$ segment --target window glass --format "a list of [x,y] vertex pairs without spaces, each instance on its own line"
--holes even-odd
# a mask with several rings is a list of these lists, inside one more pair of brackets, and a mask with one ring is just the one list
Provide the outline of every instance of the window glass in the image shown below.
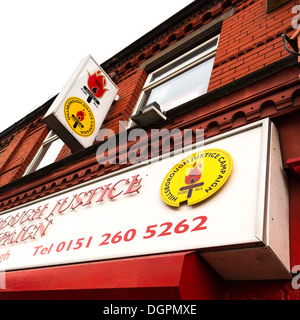
[[213,67],[215,55],[218,43],[219,36],[217,36],[168,63],[162,67],[149,74],[144,86],[143,90],[137,105],[137,111],[138,111],[154,102],[158,103],[162,112],[170,110],[202,95],[207,92],[210,78]]
[[146,98],[144,104],[145,106],[155,101],[160,105],[161,111],[166,111],[171,109],[188,101],[198,97],[207,92],[210,76],[213,66],[214,58],[210,58],[210,59],[174,77],[155,88],[146,92]]
[[57,139],[53,141],[44,146],[44,154],[36,169],[34,170],[39,170],[39,169],[48,165],[54,162],[56,159],[62,148],[64,144],[61,139]]
[[154,73],[152,77],[151,82],[159,80],[168,75],[173,73],[178,70],[184,66],[196,61],[217,48],[218,39],[215,39],[215,40],[203,46],[191,53],[186,55],[185,56],[178,59],[166,67],[161,70]]
[[54,162],[59,154],[64,144],[53,131],[50,131],[36,155],[29,166],[28,167],[25,172],[24,175],[26,175],[33,172],[38,170]]

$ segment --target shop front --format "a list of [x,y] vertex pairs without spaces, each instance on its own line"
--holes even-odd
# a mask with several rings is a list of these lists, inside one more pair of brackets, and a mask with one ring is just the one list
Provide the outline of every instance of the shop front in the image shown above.
[[1,293],[2,298],[35,298],[66,298],[79,297],[109,299],[139,298],[210,299],[219,297],[221,283],[225,280],[235,280],[290,279],[288,197],[286,177],[282,169],[281,152],[276,127],[267,119],[207,140],[202,144],[193,144],[186,148],[170,152],[168,156],[154,158],[100,178],[38,199],[29,205],[25,205],[3,213],[0,220],[1,268],[5,271],[6,287]]
[[82,60],[60,93],[1,133],[0,140],[0,299],[18,299],[173,300],[299,299],[300,294],[296,284],[300,263],[299,208],[300,176],[299,143],[300,99],[299,71],[297,58],[285,49],[282,38],[292,37],[295,1],[235,0],[210,1],[200,0],[192,3],[175,15],[99,66],[91,55]]

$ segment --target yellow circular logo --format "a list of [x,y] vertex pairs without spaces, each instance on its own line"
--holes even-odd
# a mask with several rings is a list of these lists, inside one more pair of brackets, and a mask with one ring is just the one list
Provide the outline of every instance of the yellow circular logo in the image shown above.
[[160,195],[163,201],[167,204],[174,207],[179,207],[181,203],[187,201],[188,205],[193,205],[202,201],[213,195],[215,193],[222,187],[230,175],[232,168],[232,159],[229,153],[220,149],[206,149],[206,150],[195,153],[185,158],[174,166],[167,174],[162,182],[160,190]]
[[77,134],[83,137],[87,137],[93,134],[95,127],[95,119],[93,113],[91,109],[84,101],[79,98],[75,97],[70,97],[72,98],[67,99],[64,105],[64,114],[67,122],[71,129]]

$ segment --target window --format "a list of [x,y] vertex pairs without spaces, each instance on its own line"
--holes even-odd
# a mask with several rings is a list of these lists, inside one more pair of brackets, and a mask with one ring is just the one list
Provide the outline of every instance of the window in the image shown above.
[[266,12],[269,13],[275,10],[281,6],[285,4],[291,0],[266,0]]
[[138,110],[139,110],[154,102],[158,103],[162,112],[170,110],[188,101],[196,98],[206,93],[207,91],[210,77],[214,63],[214,59],[218,43],[219,36],[215,36],[215,37],[172,61],[160,68],[149,74],[143,89],[142,94],[138,102]]
[[54,162],[62,148],[64,144],[53,131],[50,131],[46,138],[45,139],[41,147],[38,151],[36,155],[31,163],[26,170],[24,175],[26,175],[33,172],[38,170]]

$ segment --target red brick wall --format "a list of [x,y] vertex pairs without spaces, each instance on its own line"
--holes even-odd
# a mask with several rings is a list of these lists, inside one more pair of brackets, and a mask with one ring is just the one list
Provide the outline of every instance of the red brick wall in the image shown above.
[[127,78],[122,81],[117,83],[119,89],[118,94],[120,97],[119,101],[114,103],[111,108],[103,124],[102,128],[108,128],[112,130],[117,134],[119,131],[119,121],[128,121],[131,116],[140,94],[147,76],[145,70],[140,70],[135,73],[131,76]]
[[214,65],[209,87],[209,91],[213,90],[242,77],[254,71],[283,58],[288,55],[282,44],[281,33],[293,33],[291,23],[293,16],[291,10],[294,5],[299,4],[298,1],[291,1],[278,9],[268,14],[266,12],[266,0],[249,0],[242,5],[238,6],[234,15],[230,18],[224,21]]
[[9,183],[16,179],[20,178],[24,173],[27,167],[30,163],[41,145],[47,134],[49,130],[45,126],[41,121],[42,120],[37,120],[30,125],[22,129],[18,132],[14,134],[11,141],[8,145],[3,147],[3,151],[0,156],[0,187]]
[[55,161],[58,161],[67,157],[70,155],[71,155],[71,149],[66,145],[64,145],[61,150]]
[[[135,106],[147,76],[145,70],[139,70],[139,63],[154,55],[201,26],[231,7],[231,3],[237,5],[235,15],[224,21],[209,89],[211,91],[246,75],[288,55],[281,44],[281,33],[285,31],[292,33],[291,24],[292,15],[291,9],[299,1],[291,1],[270,14],[265,13],[265,0],[227,0],[222,2],[208,13],[197,14],[179,27],[138,53],[116,68],[119,78],[116,82],[119,88],[120,100],[113,104],[103,126],[118,132],[119,121],[128,121]],[[299,107],[293,102],[294,78],[291,69],[287,77],[277,75],[263,84],[258,83],[231,94],[182,116],[168,126],[185,128],[206,128],[207,137],[262,118]],[[117,166],[106,167],[97,163],[93,156],[83,159],[41,177],[0,195],[1,211],[35,199],[103,175],[113,170],[118,170]],[[22,176],[26,168],[30,163],[48,132],[42,121],[38,119],[31,125],[21,128],[10,137],[5,137],[0,148],[0,187]],[[223,281],[222,299],[300,299],[300,291],[292,290],[291,281],[245,281],[227,282]],[[300,264],[299,243],[299,192],[300,186],[298,181],[290,181],[291,243],[291,265]],[[281,134],[288,142],[291,122],[289,120]],[[56,161],[67,157],[71,152],[65,145]],[[298,143],[294,145],[285,143],[290,148],[283,153],[288,155],[291,150],[299,150]],[[290,83],[287,87],[271,93],[271,89],[283,83]],[[262,107],[272,99],[269,110]],[[286,137],[282,134],[284,130]]]
[[[119,78],[117,82],[119,89],[120,100],[112,105],[110,112],[104,122],[103,127],[111,129],[118,134],[119,121],[128,121],[135,106],[147,76],[145,70],[139,70],[139,64],[165,49],[170,45],[181,39],[223,13],[235,6],[235,14],[230,18],[224,21],[214,66],[209,87],[209,91],[231,82],[288,55],[282,46],[280,34],[285,31],[292,32],[291,24],[292,14],[291,10],[294,5],[299,4],[297,0],[291,1],[270,14],[266,14],[265,5],[265,0],[224,0],[212,7],[206,12],[198,12],[177,27],[169,31],[111,70],[116,72]],[[10,144],[0,154],[0,186],[10,182],[22,175],[41,143],[40,135],[45,136],[45,127],[41,124],[41,131],[31,134],[31,129],[22,129],[19,133],[15,134]],[[71,154],[70,148],[64,146],[56,161],[65,158]]]

